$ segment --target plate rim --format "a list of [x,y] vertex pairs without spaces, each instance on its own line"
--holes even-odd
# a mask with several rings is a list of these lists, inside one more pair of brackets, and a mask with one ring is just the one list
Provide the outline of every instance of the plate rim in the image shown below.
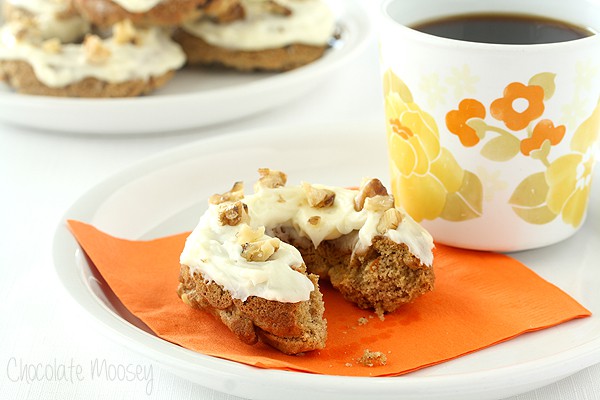
[[[201,385],[226,393],[251,398],[264,397],[246,392],[240,392],[239,387],[223,388],[213,378],[228,379],[232,377],[239,382],[250,385],[257,375],[270,377],[277,386],[267,398],[277,398],[283,389],[286,393],[301,388],[306,391],[306,380],[308,375],[311,385],[317,385],[314,398],[358,398],[370,394],[377,398],[396,398],[400,395],[407,399],[444,399],[459,398],[464,399],[466,395],[477,395],[479,399],[496,399],[501,388],[503,398],[544,386],[600,362],[600,335],[569,350],[509,366],[486,368],[479,371],[451,373],[440,376],[412,376],[408,374],[396,377],[357,377],[309,374],[302,372],[262,369],[198,353],[181,347],[137,328],[105,306],[91,293],[92,297],[82,301],[75,296],[79,292],[83,293],[84,286],[79,286],[61,265],[66,256],[65,250],[83,252],[65,225],[66,219],[78,218],[86,207],[84,202],[123,180],[126,175],[135,175],[149,167],[156,168],[172,163],[175,156],[194,152],[200,147],[207,151],[214,146],[237,139],[242,140],[270,135],[285,129],[297,130],[309,135],[316,135],[324,129],[342,131],[347,135],[349,131],[356,135],[382,125],[373,121],[364,121],[359,123],[353,122],[273,126],[242,130],[222,136],[204,138],[188,144],[175,147],[143,159],[113,174],[84,192],[64,213],[55,231],[53,242],[53,254],[54,268],[64,289],[97,325],[101,326],[107,335],[137,352],[169,367],[176,374],[187,377],[189,373],[201,371],[208,377]],[[89,311],[89,307],[104,308],[105,313],[100,319]],[[198,360],[220,367],[220,372],[196,363]],[[176,347],[179,358],[169,354]],[[117,325],[109,324],[110,319],[117,321]],[[486,382],[478,385],[473,382]],[[181,371],[183,363],[186,369]]]

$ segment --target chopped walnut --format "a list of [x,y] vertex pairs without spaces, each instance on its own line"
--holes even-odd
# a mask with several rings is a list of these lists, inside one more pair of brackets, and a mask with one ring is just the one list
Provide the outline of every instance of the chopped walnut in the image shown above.
[[248,206],[240,201],[235,201],[237,202],[231,203],[231,202],[219,204],[219,222],[223,225],[235,226],[241,223],[249,221]]
[[248,261],[266,261],[279,249],[281,242],[278,238],[270,238],[265,240],[250,243],[246,243],[242,245],[242,251],[241,255]]
[[384,195],[374,195],[376,196],[366,198],[364,204],[364,209],[375,212],[379,212],[386,211],[394,207],[394,199],[392,195],[382,196]]
[[138,32],[130,20],[124,20],[115,24],[113,28],[113,39],[116,43],[121,45],[129,43],[136,45],[141,45],[141,40],[140,36]]
[[309,205],[314,208],[325,208],[330,207],[334,204],[335,198],[335,192],[328,189],[320,189],[313,186],[308,183],[304,182],[302,186],[305,192]]
[[54,1],[65,6],[64,10],[60,11],[55,14],[55,16],[59,21],[63,21],[74,17],[78,17],[80,15],[79,13],[75,8],[72,3],[72,0],[60,0],[56,1],[57,0]]
[[354,207],[356,211],[361,211],[364,206],[366,198],[374,197],[378,195],[383,196],[387,196],[388,192],[379,179],[374,178],[366,181],[360,186],[359,192],[355,198],[355,207]]
[[376,228],[378,232],[382,234],[389,230],[395,230],[399,226],[402,221],[402,215],[399,210],[395,209],[396,208],[391,208],[384,212]]
[[102,41],[98,36],[94,35],[87,35],[84,40],[83,45],[84,52],[86,60],[90,63],[95,64],[101,64],[106,62],[110,58],[111,54],[110,50],[104,45]]
[[16,41],[19,42],[26,40],[29,35],[29,33],[28,29],[24,28],[22,28],[14,30],[13,35]]
[[237,235],[237,243],[244,244],[257,241],[264,236],[265,232],[265,227],[263,226],[259,227],[256,229],[251,228],[249,225],[242,225]]
[[5,21],[8,21],[7,25],[13,24],[27,29],[32,28],[39,28],[34,14],[22,8],[18,7],[11,6],[7,4],[7,7],[0,11],[4,11],[5,15]]
[[45,40],[42,44],[42,48],[46,53],[53,54],[57,54],[61,52],[62,48],[61,41],[57,38],[53,38],[51,39]]
[[231,22],[237,20],[244,19],[245,15],[245,11],[239,0],[219,0],[215,1],[210,1],[202,9],[203,14],[212,20],[219,23]]
[[17,42],[26,41],[36,41],[41,37],[41,32],[34,19],[23,14],[18,14],[19,16],[16,21],[7,23],[10,32],[14,37]]
[[306,273],[306,267],[304,263],[303,263],[299,265],[294,265],[290,266],[291,270],[292,268],[293,270],[301,273],[304,274]]
[[260,177],[254,187],[255,191],[261,188],[275,188],[285,186],[287,181],[287,177],[285,173],[276,170],[272,170],[268,168],[259,168],[258,170]]
[[288,16],[292,15],[292,11],[288,8],[284,6],[276,1],[272,0],[268,0],[264,2],[264,7],[266,11],[272,14],[283,16]]
[[321,217],[319,216],[313,216],[309,218],[308,221],[309,224],[315,226],[319,224],[321,219]]
[[222,194],[214,194],[208,199],[209,204],[220,204],[225,202],[236,201],[240,200],[244,198],[244,183],[239,181],[234,183],[233,187],[229,191]]

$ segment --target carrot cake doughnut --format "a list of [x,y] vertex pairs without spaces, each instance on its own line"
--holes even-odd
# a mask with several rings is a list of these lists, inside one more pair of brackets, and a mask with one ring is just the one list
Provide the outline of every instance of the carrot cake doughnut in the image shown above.
[[4,0],[2,10],[5,21],[20,21],[25,23],[38,30],[43,39],[57,38],[62,42],[72,42],[81,39],[90,29],[89,23],[82,18],[74,9],[71,4],[70,0]]
[[45,39],[35,30],[18,22],[10,22],[0,28],[0,78],[20,93],[55,96],[84,97],[130,97],[148,93],[166,83],[185,62],[185,56],[180,47],[164,32],[158,28],[136,29],[126,20],[114,26],[112,37],[104,38],[89,33],[81,44],[71,43],[62,43],[57,38]]
[[324,308],[316,277],[327,279],[346,298],[361,308],[370,308],[381,314],[392,311],[434,288],[432,237],[404,212],[394,207],[392,198],[378,179],[366,180],[358,190],[306,183],[296,186],[285,186],[286,175],[278,171],[260,169],[261,176],[252,195],[245,195],[240,181],[227,193],[212,196],[209,200],[209,208],[188,238],[180,258],[181,268],[178,294],[187,305],[207,310],[218,317],[245,343],[253,344],[259,339],[288,354],[324,348],[326,336],[326,323],[322,316]]
[[173,36],[182,46],[187,56],[189,65],[219,65],[245,71],[257,70],[286,71],[310,63],[323,55],[334,34],[335,24],[332,10],[321,0],[240,0],[244,13],[244,18],[225,23],[206,18],[202,18],[185,24]]
[[75,6],[84,17],[96,25],[105,27],[110,26],[122,20],[128,19],[136,25],[149,26],[173,26],[205,16],[218,19],[222,16],[225,21],[242,15],[237,0],[73,0]]

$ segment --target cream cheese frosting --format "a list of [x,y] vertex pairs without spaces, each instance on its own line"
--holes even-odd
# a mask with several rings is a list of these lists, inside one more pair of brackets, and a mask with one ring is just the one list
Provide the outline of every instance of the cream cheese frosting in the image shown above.
[[120,6],[124,9],[130,12],[139,13],[148,11],[157,5],[163,0],[111,0]]
[[[250,296],[255,296],[271,300],[290,303],[308,300],[314,287],[311,281],[303,274],[292,268],[302,266],[303,261],[299,251],[292,246],[282,242],[279,249],[274,253],[268,261],[259,262],[246,260],[242,255],[242,245],[237,242],[237,236],[241,227],[235,226],[220,225],[218,221],[218,206],[211,205],[187,240],[180,258],[181,263],[189,266],[192,273],[200,272],[206,281],[213,281],[221,285],[231,293],[232,297],[244,301]],[[260,239],[269,239],[266,234]]]
[[321,0],[277,0],[277,3],[291,11],[289,16],[271,13],[266,11],[264,1],[256,0],[240,0],[246,14],[245,19],[226,23],[216,23],[208,19],[201,19],[184,25],[184,30],[193,35],[201,38],[211,45],[236,50],[255,51],[282,47],[292,44],[301,44],[319,46],[325,46],[332,36],[334,31],[334,17],[328,5]]
[[84,46],[77,44],[62,44],[58,52],[47,51],[40,41],[28,40],[17,37],[17,29],[9,23],[0,28],[0,60],[19,60],[24,61],[31,65],[37,78],[44,84],[50,87],[62,87],[82,80],[89,77],[113,83],[119,83],[131,80],[146,80],[151,77],[161,75],[169,71],[180,68],[185,62],[185,56],[179,45],[174,42],[162,31],[156,28],[138,31],[140,44],[126,43],[121,44],[110,38],[101,41],[103,48],[107,49],[109,55],[105,61],[100,63],[89,62],[86,58]]
[[39,14],[34,17],[34,22],[40,31],[42,38],[46,39],[57,38],[64,43],[76,41],[85,35],[90,29],[90,24],[79,16],[72,16],[64,18],[60,18],[55,15],[47,14]]
[[60,14],[65,12],[69,10],[69,3],[65,0],[5,0],[7,4],[9,4],[15,7],[21,8],[33,14]]
[[[248,206],[251,223],[271,227],[285,225],[292,225],[301,235],[308,237],[316,248],[324,240],[331,240],[336,239],[353,231],[358,231],[358,244],[360,250],[369,247],[374,236],[379,234],[376,227],[384,211],[371,211],[364,207],[359,211],[355,211],[354,204],[358,191],[344,188],[314,184],[314,188],[330,190],[335,193],[335,201],[331,207],[317,208],[311,207],[308,203],[304,189],[300,186],[293,186],[273,188],[261,188],[253,195],[246,196],[243,200]],[[423,264],[431,266],[433,259],[433,240],[430,234],[410,217],[403,212],[403,219],[396,229],[387,231],[384,235],[397,243],[405,243],[412,254],[419,258]],[[319,224],[310,224],[309,219],[315,216],[319,217]]]
[[89,32],[90,24],[81,17],[81,16],[69,13],[70,8],[69,3],[65,0],[6,0],[7,4],[13,7],[24,10],[31,15],[32,20],[43,39],[57,38],[62,42],[72,42],[82,37],[85,33]]
[[[222,286],[236,298],[244,300],[250,295],[283,302],[307,301],[314,287],[307,277],[292,268],[303,263],[302,258],[297,249],[282,242],[279,250],[265,262],[250,262],[241,256],[242,246],[237,242],[240,226],[224,226],[219,223],[217,206],[211,205],[187,240],[180,258],[181,263],[189,266],[192,273],[200,272],[206,281],[213,281]],[[316,248],[322,241],[335,239],[357,231],[356,249],[365,249],[370,246],[373,238],[378,235],[377,226],[384,211],[373,211],[364,206],[359,212],[354,209],[354,201],[359,191],[322,185],[311,185],[317,189],[324,189],[335,193],[335,200],[330,207],[314,208],[308,202],[306,193],[302,186],[289,186],[273,188],[258,188],[255,194],[246,196],[241,201],[248,205],[249,224],[252,228],[286,226],[291,226],[302,236],[306,236]],[[397,228],[387,230],[383,235],[397,243],[404,243],[412,254],[418,258],[424,265],[431,266],[433,261],[433,240],[430,234],[409,216],[402,212],[402,219]],[[319,224],[308,222],[314,217],[318,217]],[[263,235],[262,239],[268,239],[268,235]]]

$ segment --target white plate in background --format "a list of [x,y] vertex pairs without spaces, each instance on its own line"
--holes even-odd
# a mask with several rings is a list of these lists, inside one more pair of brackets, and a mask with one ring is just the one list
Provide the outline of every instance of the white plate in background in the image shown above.
[[[64,224],[57,229],[54,244],[54,258],[57,274],[69,293],[112,339],[152,359],[174,373],[206,387],[237,396],[255,399],[409,399],[449,399],[472,400],[500,399],[545,386],[600,361],[600,274],[597,266],[600,260],[600,186],[592,188],[592,200],[587,222],[577,234],[561,243],[545,248],[512,254],[541,276],[561,288],[593,313],[591,317],[568,322],[552,328],[522,335],[514,339],[448,362],[399,377],[367,378],[333,376],[261,369],[196,353],[158,338],[126,310],[87,260]],[[168,151],[124,170],[85,193],[67,212],[65,217],[90,223],[113,235],[131,239],[149,239],[193,229],[205,208],[208,195],[228,190],[234,181],[244,180],[249,189],[257,177],[256,169],[264,166],[288,172],[289,183],[298,183],[302,180],[341,186],[357,185],[367,175],[388,180],[384,128],[375,122],[362,124],[285,127],[254,130],[207,139]]]
[[233,120],[283,105],[313,89],[364,51],[372,35],[370,20],[361,0],[330,0],[342,35],[341,39],[320,59],[310,64],[291,71],[280,73],[247,73],[219,70],[185,69],[177,72],[173,80],[157,91],[149,95],[134,98],[96,99],[63,98],[17,94],[0,82],[0,121],[39,129],[80,134],[142,134],[174,131],[209,125]]

